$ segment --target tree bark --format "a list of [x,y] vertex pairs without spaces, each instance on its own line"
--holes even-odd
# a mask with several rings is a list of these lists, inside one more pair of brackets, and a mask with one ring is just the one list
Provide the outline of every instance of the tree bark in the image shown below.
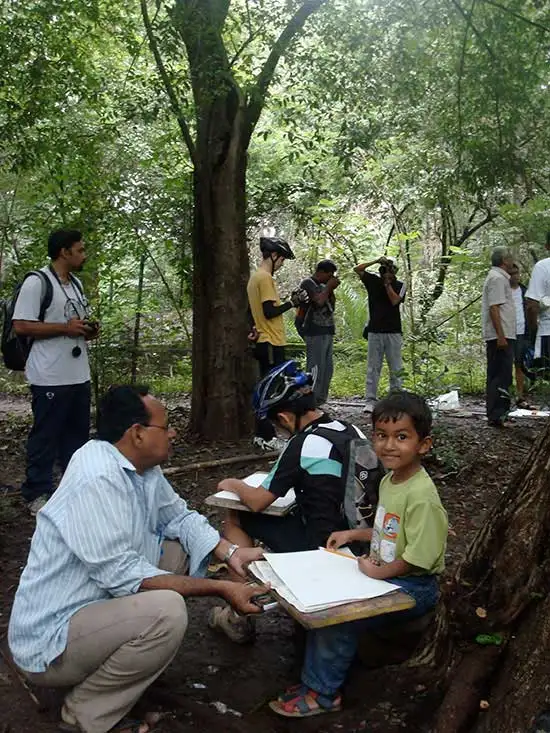
[[[513,733],[527,730],[533,717],[549,701],[545,682],[550,674],[550,541],[550,425],[538,439],[473,542],[455,576],[447,604],[450,633],[454,641],[455,660],[461,661],[451,667],[446,693],[438,713],[434,730],[438,733],[457,733],[474,728],[478,733]],[[471,645],[476,635],[496,632],[502,635],[504,642],[490,654],[483,654],[477,645]],[[489,701],[490,707],[477,718],[480,696]],[[443,633],[440,638],[442,646],[448,642],[448,634]]]
[[193,387],[191,411],[191,430],[207,439],[232,439],[246,434],[251,428],[251,360],[247,350],[247,302],[246,287],[249,271],[246,241],[245,204],[246,151],[243,146],[238,114],[227,140],[227,154],[217,167],[208,165],[208,144],[197,146],[201,163],[200,172],[195,172],[195,201],[193,247]]

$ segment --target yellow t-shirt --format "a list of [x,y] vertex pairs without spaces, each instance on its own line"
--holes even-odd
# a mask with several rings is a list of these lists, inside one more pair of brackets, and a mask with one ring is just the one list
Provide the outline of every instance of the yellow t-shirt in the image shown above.
[[259,268],[250,277],[247,287],[248,300],[256,328],[259,335],[258,343],[269,343],[275,346],[286,346],[285,330],[283,316],[281,315],[269,320],[264,317],[262,304],[267,301],[274,301],[276,306],[281,304],[275,280],[267,271]]
[[411,574],[440,574],[444,569],[444,564],[448,527],[447,514],[442,504],[436,488],[428,473],[422,468],[405,482],[396,485],[391,482],[392,473],[385,475],[380,484],[378,505],[376,513],[371,544],[371,557],[383,564],[401,558],[420,569]]

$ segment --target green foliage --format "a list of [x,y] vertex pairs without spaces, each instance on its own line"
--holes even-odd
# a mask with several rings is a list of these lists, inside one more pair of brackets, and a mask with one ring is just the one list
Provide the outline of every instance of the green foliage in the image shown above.
[[[355,264],[385,253],[396,255],[409,292],[404,310],[407,385],[431,396],[455,385],[472,392],[483,388],[483,355],[480,342],[479,303],[463,309],[479,295],[491,247],[504,243],[512,246],[526,274],[550,226],[547,61],[550,48],[550,10],[547,4],[513,0],[502,3],[473,3],[331,0],[311,18],[307,29],[280,62],[248,153],[248,215],[250,239],[271,228],[292,238],[299,260],[281,271],[281,291],[287,293],[324,256],[332,256],[341,267],[336,314],[339,343],[350,343],[350,353],[339,357],[334,383],[335,395],[363,394],[365,342],[360,338],[366,318],[366,293],[351,271]],[[84,281],[104,330],[92,360],[100,385],[130,373],[140,260],[146,255],[140,343],[189,346],[191,329],[193,189],[192,165],[149,48],[139,7],[105,0],[49,0],[39,3],[6,1],[0,12],[0,60],[4,81],[0,97],[0,285],[4,296],[27,269],[44,264],[47,233],[60,224],[82,227],[90,255]],[[258,76],[283,27],[303,2],[234,2],[210,4],[226,53],[225,86],[230,76],[240,104],[252,100]],[[158,45],[192,137],[197,134],[196,83],[189,75],[188,45],[177,26],[186,1],[150,6],[149,10]],[[139,369],[162,390],[189,386],[189,366],[174,350],[172,371],[162,375],[148,356],[140,356]],[[293,334],[292,312],[287,317],[288,334]]]

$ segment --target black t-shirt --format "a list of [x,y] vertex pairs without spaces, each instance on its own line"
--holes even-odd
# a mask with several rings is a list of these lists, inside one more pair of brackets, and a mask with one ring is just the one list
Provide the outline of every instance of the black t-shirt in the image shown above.
[[[369,321],[367,325],[367,331],[371,333],[402,333],[401,319],[400,314],[400,303],[394,306],[390,301],[384,285],[383,279],[378,275],[365,271],[364,270],[361,279],[368,293]],[[393,289],[401,298],[402,303],[404,299],[406,290],[404,283],[398,280],[394,280],[391,284]]]
[[[334,419],[327,414],[323,415],[291,438],[268,477],[261,485],[278,497],[284,496],[290,488],[294,488],[298,507],[302,517],[309,549],[316,549],[320,546],[325,546],[330,533],[349,528],[343,512],[343,505],[345,493],[344,456],[325,436],[332,430],[348,433],[351,440],[359,437],[353,425]],[[323,426],[323,436],[314,434],[316,426]]]

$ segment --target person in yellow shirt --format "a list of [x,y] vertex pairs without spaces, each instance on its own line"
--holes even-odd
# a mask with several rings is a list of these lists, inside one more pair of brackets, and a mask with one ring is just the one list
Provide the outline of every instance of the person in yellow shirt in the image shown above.
[[[274,275],[281,267],[286,259],[296,259],[286,240],[273,237],[260,237],[260,248],[263,259],[257,270],[250,277],[247,287],[251,331],[249,338],[256,343],[254,353],[259,365],[261,378],[274,367],[284,362],[286,340],[283,313],[296,306],[301,302],[298,295],[293,294],[288,301],[281,303]],[[254,444],[266,450],[279,448],[275,431],[270,421],[264,418],[256,421]]]
[[373,413],[373,449],[388,472],[380,484],[378,505],[373,529],[356,529],[333,532],[327,542],[327,549],[335,549],[356,541],[370,543],[370,553],[358,558],[358,569],[369,577],[388,581],[399,586],[415,599],[416,605],[411,609],[355,622],[331,626],[309,632],[300,684],[291,687],[269,706],[278,714],[287,717],[306,717],[340,710],[342,705],[340,690],[355,655],[359,636],[362,631],[386,625],[396,625],[426,613],[435,606],[439,595],[438,576],[443,572],[448,528],[447,515],[432,480],[420,463],[431,447],[432,416],[426,401],[420,396],[406,392],[396,392],[376,404]]

